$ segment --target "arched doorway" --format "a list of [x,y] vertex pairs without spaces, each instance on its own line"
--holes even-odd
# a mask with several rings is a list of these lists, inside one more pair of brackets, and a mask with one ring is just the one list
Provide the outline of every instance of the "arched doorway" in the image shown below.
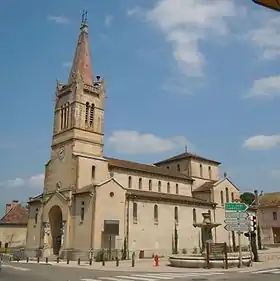
[[49,212],[49,219],[51,231],[52,241],[53,254],[58,255],[61,247],[62,229],[63,223],[62,212],[61,208],[57,205],[56,205],[52,207]]

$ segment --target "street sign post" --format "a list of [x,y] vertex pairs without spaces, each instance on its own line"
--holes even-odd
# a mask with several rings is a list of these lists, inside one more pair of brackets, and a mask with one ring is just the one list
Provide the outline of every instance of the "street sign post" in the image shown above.
[[229,203],[225,203],[224,206],[226,211],[235,211],[244,212],[248,209],[248,205],[244,204],[246,203],[241,203],[231,202]]
[[228,218],[237,218],[241,219],[242,218],[247,219],[249,216],[250,215],[246,212],[240,212],[230,211],[226,211],[225,213],[225,217]]
[[238,219],[234,218],[226,218],[224,222],[227,224],[246,224],[250,225],[250,221],[248,219],[240,218],[242,219],[236,218]]
[[257,4],[265,7],[271,9],[278,11],[280,11],[280,0],[252,0],[253,2]]
[[230,224],[228,224],[224,227],[225,229],[225,230],[229,231],[233,231],[238,232],[238,234],[242,232],[247,232],[249,228],[249,226],[245,224],[240,225],[238,224],[234,225]]

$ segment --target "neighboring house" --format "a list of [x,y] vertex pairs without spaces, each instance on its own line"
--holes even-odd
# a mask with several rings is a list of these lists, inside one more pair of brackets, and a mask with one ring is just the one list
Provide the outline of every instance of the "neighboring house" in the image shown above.
[[259,212],[258,218],[259,216],[259,223],[261,231],[262,243],[265,245],[280,244],[280,192],[276,192],[272,193],[266,193],[260,197]]
[[14,202],[6,204],[6,211],[4,216],[0,220],[0,248],[11,248],[24,247],[26,242],[26,237],[28,217],[28,210],[17,201],[12,201]]
[[[87,258],[89,254],[89,249],[99,249],[106,248],[125,250],[146,256],[151,256],[155,253],[170,254],[173,250],[175,231],[178,238],[178,248],[191,253],[201,247],[201,231],[195,225],[203,220],[202,213],[211,213],[211,221],[222,224],[211,235],[214,242],[225,242],[232,246],[235,242],[235,236],[224,229],[225,212],[224,203],[239,198],[239,189],[227,178],[220,179],[219,174],[220,162],[186,152],[154,164],[145,164],[105,157],[103,152],[104,144],[104,106],[106,94],[105,83],[99,76],[93,77],[89,48],[87,23],[82,22],[78,43],[67,83],[57,83],[54,116],[54,124],[50,159],[45,167],[44,191],[41,195],[30,198],[26,254],[33,255],[41,249],[44,256],[56,255]],[[243,246],[248,244],[247,239],[242,239]]]

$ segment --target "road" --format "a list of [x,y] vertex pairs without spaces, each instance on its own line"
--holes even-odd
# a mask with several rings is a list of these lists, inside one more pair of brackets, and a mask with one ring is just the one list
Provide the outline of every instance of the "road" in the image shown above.
[[154,273],[136,272],[120,272],[76,268],[47,265],[5,263],[0,274],[0,281],[220,281],[262,281],[266,278],[266,281],[279,281],[280,277],[280,268],[267,269],[262,271],[255,271],[241,270],[237,272],[206,271],[202,272],[159,273],[159,272]]

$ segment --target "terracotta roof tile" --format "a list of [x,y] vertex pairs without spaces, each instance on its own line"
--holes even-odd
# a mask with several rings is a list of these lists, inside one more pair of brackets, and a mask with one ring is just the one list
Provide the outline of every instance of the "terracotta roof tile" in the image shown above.
[[217,181],[209,181],[202,184],[202,185],[194,190],[192,191],[195,192],[201,192],[210,191],[213,186]]
[[106,158],[109,162],[109,167],[115,167],[130,170],[134,170],[136,171],[159,175],[168,177],[179,178],[185,180],[193,181],[191,178],[184,174],[173,170],[169,170],[165,168],[159,167],[152,165],[144,164],[130,161],[111,158],[106,157]]
[[186,158],[191,158],[195,159],[202,160],[213,163],[218,164],[218,165],[222,163],[215,160],[212,160],[198,155],[186,152],[180,154],[155,163],[153,164],[157,165],[165,163],[172,162],[178,160],[180,160]]
[[4,215],[0,221],[0,224],[27,224],[28,220],[28,210],[20,204],[16,204],[6,215]]
[[260,207],[267,207],[280,206],[280,192],[274,192],[272,193],[266,193],[259,198]]

